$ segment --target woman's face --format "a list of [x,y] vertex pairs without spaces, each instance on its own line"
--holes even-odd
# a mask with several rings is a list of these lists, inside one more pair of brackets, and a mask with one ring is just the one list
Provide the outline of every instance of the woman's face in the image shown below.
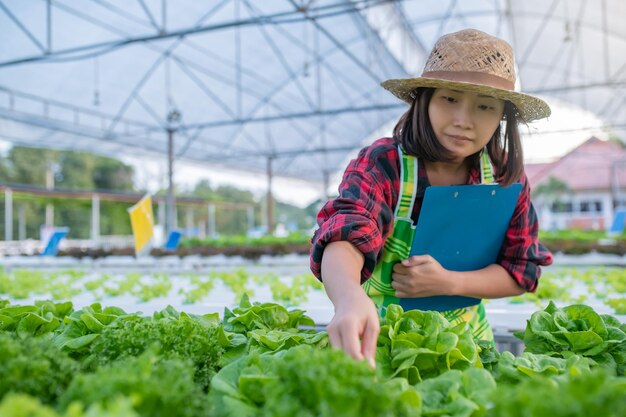
[[503,117],[505,102],[499,99],[466,91],[443,89],[436,89],[429,103],[428,111],[431,124],[437,139],[454,157],[455,162],[461,162],[467,157],[481,150],[490,140]]

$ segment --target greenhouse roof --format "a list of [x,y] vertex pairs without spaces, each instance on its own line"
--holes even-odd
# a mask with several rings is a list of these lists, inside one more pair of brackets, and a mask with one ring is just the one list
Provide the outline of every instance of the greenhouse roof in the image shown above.
[[164,156],[168,151],[168,132],[173,132],[173,152],[177,159],[262,172],[272,160],[273,174],[319,181],[342,169],[346,156],[386,129],[406,108],[378,84],[385,79],[419,74],[431,45],[442,34],[471,26],[507,39],[516,50],[519,75],[523,91],[568,102],[595,113],[616,135],[626,132],[626,3],[620,0],[484,1],[277,0],[267,1],[237,0],[192,1],[142,0],[132,1],[0,0],[0,137],[15,144],[96,152],[109,155]]

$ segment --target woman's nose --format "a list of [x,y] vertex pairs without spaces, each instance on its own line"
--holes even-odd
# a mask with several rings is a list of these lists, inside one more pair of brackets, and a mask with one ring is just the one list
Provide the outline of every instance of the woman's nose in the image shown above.
[[471,111],[466,104],[462,104],[455,109],[454,120],[454,125],[460,128],[467,129],[473,127],[473,121]]

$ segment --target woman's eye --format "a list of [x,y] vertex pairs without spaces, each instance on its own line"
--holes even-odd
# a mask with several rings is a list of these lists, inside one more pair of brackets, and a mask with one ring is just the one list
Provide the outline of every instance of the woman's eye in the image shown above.
[[456,102],[455,98],[453,97],[445,96],[441,97],[446,101],[452,103]]
[[486,104],[482,104],[478,106],[480,108],[478,109],[485,110],[493,110],[494,108],[493,106],[485,105]]

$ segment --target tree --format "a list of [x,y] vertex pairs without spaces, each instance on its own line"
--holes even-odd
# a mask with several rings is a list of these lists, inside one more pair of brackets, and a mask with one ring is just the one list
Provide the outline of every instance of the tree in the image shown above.
[[207,200],[211,200],[215,198],[215,193],[210,184],[210,180],[203,179],[196,184],[193,190],[190,194],[190,196],[207,199]]
[[543,195],[560,195],[565,194],[571,192],[569,186],[563,181],[551,175],[546,182],[541,182],[538,186],[534,188],[533,193],[538,196]]
[[34,185],[42,187],[46,185],[46,176],[48,169],[52,167],[55,180],[55,187],[60,188],[90,190],[94,189],[105,190],[130,191],[134,190],[133,178],[134,174],[133,167],[115,159],[99,156],[84,152],[64,151],[56,151],[45,149],[14,146],[9,152],[6,158],[0,158],[0,182]]
[[[48,169],[53,169],[56,188],[87,190],[101,190],[130,191],[134,190],[133,179],[134,172],[133,167],[111,158],[94,155],[84,152],[62,151],[14,146],[5,157],[0,159],[0,182],[33,185],[45,188]],[[55,208],[54,221],[56,225],[69,226],[71,238],[88,238],[90,234],[91,210],[91,200],[68,200],[15,194],[14,204],[24,204],[28,237],[39,237],[39,227],[44,221],[45,204],[53,203]],[[127,211],[128,204],[102,201],[101,206],[101,234],[130,234],[130,228]],[[0,233],[4,234],[4,222],[0,222]],[[15,218],[13,230],[17,230],[17,218]]]
[[58,163],[59,153],[60,152],[46,149],[22,147],[23,146],[14,146],[9,152],[7,157],[3,162],[6,168],[7,177],[1,180],[7,182],[42,186],[46,186],[46,174],[49,166],[56,167]]
[[541,183],[533,189],[533,195],[537,197],[539,205],[546,204],[553,206],[559,211],[563,208],[564,204],[560,199],[564,196],[571,193],[571,190],[565,182],[551,175],[546,181]]
[[6,183],[10,182],[11,174],[11,168],[9,162],[7,158],[0,158],[0,182]]
[[56,178],[55,188],[89,190],[94,189],[93,173],[95,164],[94,156],[83,152],[77,152],[67,151],[60,154],[60,170],[59,174]]
[[105,190],[130,191],[135,189],[133,181],[134,174],[134,170],[132,166],[127,165],[120,161],[110,158],[100,156],[96,156],[92,177],[96,189]]

